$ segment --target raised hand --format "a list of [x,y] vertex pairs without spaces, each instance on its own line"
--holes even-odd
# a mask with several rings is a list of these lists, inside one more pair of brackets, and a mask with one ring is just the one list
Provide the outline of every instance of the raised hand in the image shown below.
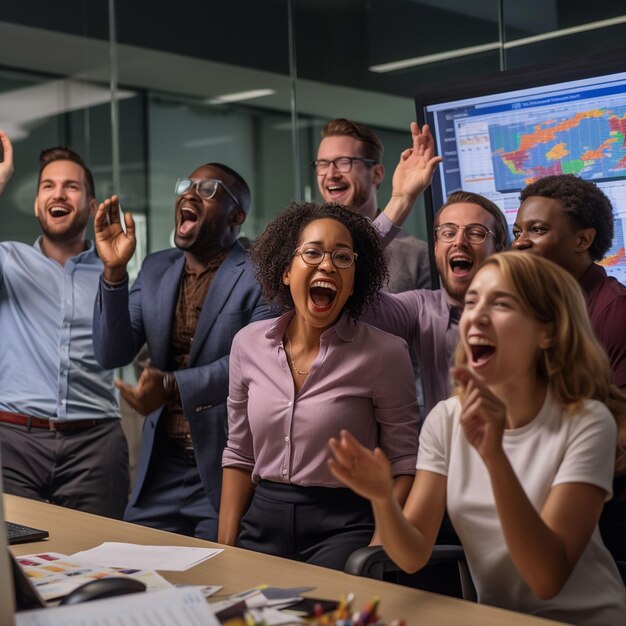
[[412,204],[417,198],[430,184],[437,166],[444,160],[440,157],[435,155],[434,141],[429,127],[426,123],[421,130],[416,122],[411,122],[411,131],[413,146],[403,151],[392,178],[392,197],[404,197],[409,199]]
[[503,453],[502,443],[503,435],[506,424],[506,408],[503,402],[493,394],[487,386],[481,382],[474,372],[469,367],[455,367],[451,369],[453,377],[463,386],[463,396],[460,420],[461,426],[468,441],[479,453],[485,462]]
[[0,194],[2,193],[6,185],[10,179],[14,171],[13,160],[13,150],[12,145],[8,136],[5,132],[0,130],[0,140],[2,144],[3,154],[3,161],[0,162]]
[[119,389],[121,394],[131,407],[141,414],[146,415],[167,402],[167,397],[163,385],[163,372],[155,368],[146,368],[142,372],[136,385],[132,386],[120,380],[116,380],[115,384]]
[[342,430],[339,439],[331,438],[329,444],[335,459],[329,459],[328,466],[333,475],[361,496],[374,501],[385,501],[393,492],[393,481],[390,464],[382,451],[377,447],[373,452],[361,445],[348,431]]
[[99,256],[105,267],[103,275],[105,280],[109,282],[118,282],[124,279],[126,275],[126,267],[135,250],[136,244],[134,219],[128,212],[124,216],[126,231],[121,227],[119,197],[115,195],[99,204],[94,220],[95,242]]

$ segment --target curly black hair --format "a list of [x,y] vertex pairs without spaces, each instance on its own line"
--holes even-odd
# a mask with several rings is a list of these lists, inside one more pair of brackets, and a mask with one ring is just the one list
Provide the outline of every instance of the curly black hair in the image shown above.
[[595,228],[596,235],[592,244],[589,249],[589,253],[593,261],[598,261],[602,259],[611,246],[614,234],[614,222],[612,206],[607,196],[593,183],[571,174],[552,175],[541,178],[525,187],[520,194],[520,203],[532,196],[537,196],[557,200],[561,205],[570,222],[575,229]]
[[250,250],[252,259],[256,266],[256,276],[265,297],[268,301],[286,311],[295,308],[289,286],[283,283],[283,274],[292,262],[294,250],[299,246],[301,234],[307,225],[316,220],[329,218],[337,220],[347,228],[352,237],[354,249],[358,256],[355,265],[355,273],[353,293],[348,299],[344,308],[353,319],[358,319],[367,306],[375,300],[379,291],[387,281],[388,273],[384,253],[379,236],[368,219],[343,206],[331,203],[320,205],[313,203],[293,203],[271,222],[252,245]]

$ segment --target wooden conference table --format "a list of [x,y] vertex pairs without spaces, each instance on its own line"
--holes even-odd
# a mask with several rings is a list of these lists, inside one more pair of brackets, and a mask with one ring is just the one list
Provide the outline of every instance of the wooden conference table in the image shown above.
[[[228,595],[262,584],[278,587],[309,586],[315,589],[306,595],[337,600],[342,593],[354,592],[355,596],[355,608],[361,609],[367,600],[375,596],[381,597],[380,613],[387,624],[395,618],[404,618],[408,626],[435,624],[439,626],[463,625],[468,626],[541,626],[554,626],[558,623],[401,586],[354,576],[328,569],[230,547],[224,547],[224,552],[184,572],[160,572],[171,583],[223,585],[223,589],[210,600],[222,599]],[[96,546],[105,541],[117,541],[148,545],[175,545],[221,548],[218,544],[80,512],[14,496],[4,495],[5,515],[8,520],[48,530],[51,535],[47,541],[10,546],[13,553],[17,556],[45,551],[53,551],[69,555]]]

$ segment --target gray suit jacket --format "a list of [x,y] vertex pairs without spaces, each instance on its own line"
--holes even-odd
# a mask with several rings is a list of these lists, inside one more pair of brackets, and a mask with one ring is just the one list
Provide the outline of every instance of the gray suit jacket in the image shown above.
[[387,256],[389,275],[389,281],[386,290],[393,294],[417,289],[430,289],[431,281],[428,245],[426,242],[400,231],[384,250]]

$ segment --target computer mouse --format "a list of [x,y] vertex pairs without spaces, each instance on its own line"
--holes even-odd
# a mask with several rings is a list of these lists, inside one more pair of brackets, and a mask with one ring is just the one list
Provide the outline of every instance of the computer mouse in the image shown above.
[[130,577],[122,576],[115,576],[98,579],[85,583],[74,590],[62,599],[60,605],[71,605],[116,596],[146,591],[146,585],[139,581]]

